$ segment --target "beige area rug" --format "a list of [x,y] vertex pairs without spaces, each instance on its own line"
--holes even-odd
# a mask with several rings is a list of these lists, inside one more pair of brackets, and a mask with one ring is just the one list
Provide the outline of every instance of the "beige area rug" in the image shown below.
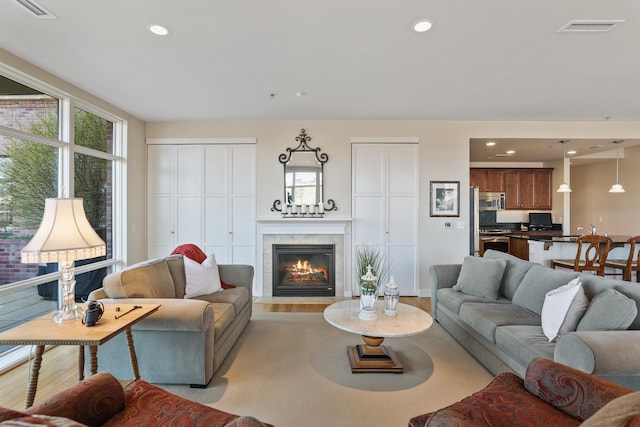
[[404,374],[375,373],[371,374],[351,374],[346,346],[360,343],[360,337],[337,329],[326,323],[321,313],[255,313],[244,333],[212,380],[207,389],[191,389],[187,386],[162,386],[169,391],[215,408],[242,415],[251,415],[279,427],[347,427],[362,426],[383,427],[406,426],[411,417],[446,406],[484,387],[493,377],[436,323],[425,333],[413,337],[386,339],[385,343],[395,349],[405,369]]

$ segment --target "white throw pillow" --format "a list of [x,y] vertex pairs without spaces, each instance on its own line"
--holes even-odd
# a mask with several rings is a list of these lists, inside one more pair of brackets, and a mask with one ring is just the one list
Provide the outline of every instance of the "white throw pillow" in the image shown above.
[[200,264],[184,256],[184,261],[186,281],[185,298],[192,298],[217,292],[221,290],[221,283],[217,263],[214,254],[211,254]]
[[550,342],[558,338],[561,334],[576,330],[578,323],[587,309],[589,302],[578,279],[571,280],[568,284],[559,287],[550,291],[546,294],[541,313],[541,321],[543,332]]

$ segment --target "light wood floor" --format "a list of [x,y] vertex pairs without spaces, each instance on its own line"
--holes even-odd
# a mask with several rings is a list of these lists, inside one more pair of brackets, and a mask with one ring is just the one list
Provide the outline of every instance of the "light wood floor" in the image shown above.
[[[77,348],[73,346],[59,346],[45,352],[40,370],[36,400],[38,402],[72,385],[77,382]],[[24,402],[30,371],[30,363],[26,362],[0,376],[0,389],[2,393],[0,400],[0,405],[11,409],[20,410],[24,409]],[[281,303],[269,302],[267,303],[254,303],[253,311],[258,312],[322,312],[331,303]],[[431,305],[430,298],[406,297],[401,297],[400,302],[411,305],[431,313]]]

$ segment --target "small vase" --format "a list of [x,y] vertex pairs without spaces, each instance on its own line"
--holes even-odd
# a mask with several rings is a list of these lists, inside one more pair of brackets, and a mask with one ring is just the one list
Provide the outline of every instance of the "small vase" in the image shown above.
[[399,295],[398,286],[392,275],[391,277],[390,283],[386,285],[386,289],[384,293],[384,297],[385,305],[384,314],[392,317],[397,315],[397,306],[399,299]]
[[371,266],[368,266],[367,274],[362,277],[360,283],[360,309],[359,318],[363,320],[377,320],[376,305],[378,294],[378,290],[377,277],[372,275]]

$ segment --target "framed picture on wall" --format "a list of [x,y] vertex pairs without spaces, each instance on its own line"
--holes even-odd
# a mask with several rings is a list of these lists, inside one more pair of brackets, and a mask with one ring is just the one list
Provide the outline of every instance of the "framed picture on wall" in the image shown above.
[[460,194],[459,189],[460,185],[460,181],[430,181],[430,217],[460,217]]

